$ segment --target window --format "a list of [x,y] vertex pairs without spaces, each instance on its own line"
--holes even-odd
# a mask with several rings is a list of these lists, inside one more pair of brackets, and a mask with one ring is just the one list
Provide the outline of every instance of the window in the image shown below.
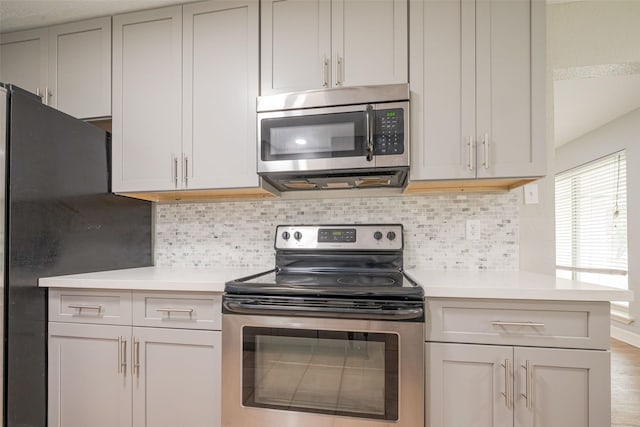
[[555,183],[556,211],[556,268],[557,276],[587,282],[628,289],[628,281],[626,174],[626,161],[625,152],[621,151],[557,175]]

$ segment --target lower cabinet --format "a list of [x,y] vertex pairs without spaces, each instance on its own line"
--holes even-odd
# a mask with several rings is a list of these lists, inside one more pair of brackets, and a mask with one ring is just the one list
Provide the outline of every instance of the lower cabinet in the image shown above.
[[463,426],[486,427],[596,427],[608,425],[610,413],[609,392],[609,351],[535,348],[445,343],[426,343],[427,369],[427,427],[459,427]]
[[609,304],[600,302],[544,301],[435,298],[427,300],[426,357],[426,427],[601,427],[610,425],[610,397]]
[[220,384],[221,373],[219,369],[221,365],[221,331],[172,330],[157,328],[134,328],[132,342],[135,358],[131,361],[133,385],[133,426],[150,427],[220,427]]
[[[201,330],[207,325],[197,324],[197,320],[209,320],[209,311],[215,311],[220,318],[219,306],[213,310],[220,297],[209,294],[196,295],[168,293],[144,293],[65,290],[50,292],[49,353],[49,427],[220,427],[221,330]],[[153,321],[171,327],[158,327],[136,326],[137,319],[151,316],[151,311],[159,314]],[[133,308],[133,315],[113,316],[127,310],[122,307]],[[128,325],[99,324],[100,321],[111,322],[129,322]],[[64,315],[65,322],[51,321]],[[156,307],[153,303],[162,300],[164,305]],[[131,304],[132,299],[140,303]]]

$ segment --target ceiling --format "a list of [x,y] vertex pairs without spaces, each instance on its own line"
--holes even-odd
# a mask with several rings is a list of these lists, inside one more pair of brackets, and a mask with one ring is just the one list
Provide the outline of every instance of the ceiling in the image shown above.
[[640,63],[635,64],[612,64],[608,66],[578,67],[571,69],[561,77],[554,76],[554,130],[556,147],[576,139],[640,107]]

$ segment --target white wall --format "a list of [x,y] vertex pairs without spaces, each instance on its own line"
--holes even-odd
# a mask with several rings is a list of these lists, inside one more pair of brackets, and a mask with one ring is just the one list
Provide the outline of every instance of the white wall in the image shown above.
[[[640,0],[598,0],[547,5],[547,71],[548,165],[548,177],[540,181],[540,205],[522,205],[520,211],[520,265],[522,269],[548,273],[552,272],[555,264],[555,232],[554,207],[554,175],[556,171],[566,169],[569,164],[579,164],[600,157],[604,151],[612,152],[623,145],[627,148],[628,186],[629,283],[640,301],[640,242],[636,239],[640,236],[640,191],[637,187],[640,183],[639,130],[637,124],[640,120],[636,111],[573,142],[555,152],[553,112],[553,69],[594,65],[640,62]],[[631,312],[640,323],[640,302],[631,303]],[[640,324],[627,328],[640,338]],[[541,255],[538,251],[547,251]]]

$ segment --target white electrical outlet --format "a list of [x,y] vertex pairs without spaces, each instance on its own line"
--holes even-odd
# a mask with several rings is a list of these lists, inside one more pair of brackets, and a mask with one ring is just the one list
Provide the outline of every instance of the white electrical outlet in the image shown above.
[[475,219],[471,219],[466,221],[466,239],[469,240],[479,240],[480,238],[480,220]]

